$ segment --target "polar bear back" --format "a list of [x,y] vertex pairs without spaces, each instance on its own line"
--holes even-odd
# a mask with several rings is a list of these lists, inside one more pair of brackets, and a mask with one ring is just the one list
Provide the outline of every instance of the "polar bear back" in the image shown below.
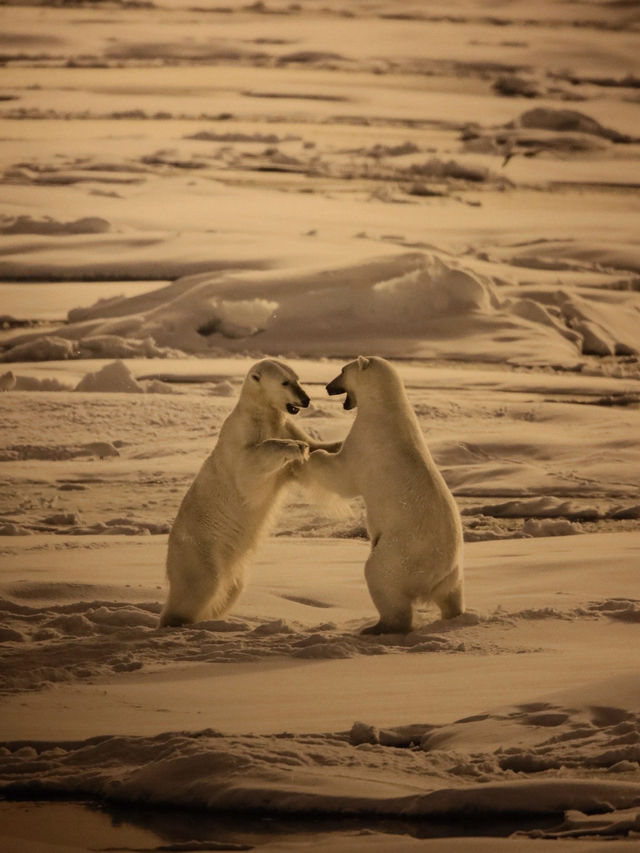
[[396,369],[384,359],[370,358],[368,366],[357,375],[357,416],[344,448],[366,504],[369,527],[372,534],[378,529],[403,537],[405,552],[424,553],[425,548],[443,555],[445,561],[454,560],[462,544],[461,526],[455,501],[428,448],[418,421]]

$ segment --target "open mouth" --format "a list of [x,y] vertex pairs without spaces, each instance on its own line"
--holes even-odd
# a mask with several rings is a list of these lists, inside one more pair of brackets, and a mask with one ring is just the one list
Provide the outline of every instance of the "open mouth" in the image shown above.
[[345,393],[346,397],[343,404],[343,408],[347,410],[354,408],[356,404],[354,399],[351,398],[349,392],[343,386],[340,375],[325,386],[327,393],[332,396],[339,395]]
[[295,415],[299,412],[299,408],[294,405],[290,403],[287,403],[286,406],[287,412],[293,415]]

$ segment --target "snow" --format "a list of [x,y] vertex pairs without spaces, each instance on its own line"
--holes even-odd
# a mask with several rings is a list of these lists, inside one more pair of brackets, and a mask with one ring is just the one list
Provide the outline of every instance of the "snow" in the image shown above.
[[36,337],[32,340],[12,346],[0,356],[0,360],[7,362],[29,361],[56,360],[76,357],[78,353],[77,347],[71,342],[58,336],[45,336]]
[[107,365],[97,372],[86,374],[76,387],[75,391],[144,393],[144,388],[132,375],[130,369],[120,360]]
[[[64,796],[206,808],[268,807],[273,812],[403,815],[545,814],[566,811],[609,812],[608,825],[622,827],[637,815],[639,679],[633,638],[640,602],[611,598],[611,590],[635,590],[640,541],[637,533],[589,535],[546,542],[542,553],[534,539],[467,545],[467,589],[475,609],[468,615],[444,624],[425,612],[424,625],[406,637],[364,637],[356,632],[373,615],[361,572],[367,544],[324,540],[304,542],[308,565],[322,567],[322,573],[300,572],[301,540],[273,538],[253,567],[251,583],[236,610],[225,619],[184,630],[159,631],[158,568],[167,540],[142,548],[118,538],[109,546],[113,564],[105,563],[99,536],[75,549],[72,538],[62,538],[53,552],[42,535],[15,546],[13,564],[3,586],[3,623],[12,634],[3,638],[5,748],[0,758],[0,785],[5,793],[25,797]],[[601,571],[600,554],[607,551],[616,570]],[[580,666],[585,648],[589,649],[589,671]],[[213,684],[218,684],[215,704],[207,700]],[[136,583],[131,585],[131,565],[136,565]],[[42,578],[47,564],[52,581]]]
[[[181,0],[152,5],[117,2],[80,8],[41,1],[1,7],[0,176],[0,726],[0,848],[41,853],[79,849],[270,849],[274,851],[605,851],[640,847],[640,686],[638,671],[640,253],[637,246],[639,133],[637,12],[627,3],[420,2],[226,3],[209,8]],[[362,571],[369,551],[362,501],[321,502],[319,496],[293,487],[249,569],[246,589],[229,614],[185,629],[159,630],[167,535],[181,499],[214,443],[251,363],[267,354],[291,363],[312,401],[297,419],[308,432],[331,442],[346,436],[354,417],[323,389],[347,360],[364,353],[393,358],[432,452],[460,507],[464,529],[468,613],[446,623],[425,607],[410,635],[361,636],[376,617]]]
[[33,234],[50,235],[55,234],[60,235],[86,233],[102,233],[109,230],[111,224],[99,217],[87,217],[71,222],[63,223],[49,218],[39,221],[29,216],[19,216],[11,221],[0,226],[0,234]]
[[0,375],[0,390],[4,391],[8,391],[13,389],[16,385],[16,378],[12,371],[8,371]]
[[355,356],[375,339],[378,352],[385,356],[448,357],[527,364],[542,363],[577,365],[580,354],[609,355],[635,355],[640,347],[638,336],[640,305],[635,293],[602,298],[585,288],[577,294],[561,289],[520,299],[516,287],[508,297],[501,294],[494,277],[474,271],[471,265],[431,253],[407,253],[331,270],[295,268],[287,273],[203,274],[178,280],[174,287],[159,292],[99,304],[83,313],[58,332],[70,341],[65,357],[64,342],[35,332],[19,335],[1,358],[6,361],[57,359],[81,354],[91,356],[164,356],[180,348],[195,353],[213,349],[244,352],[248,346],[275,355],[285,350],[316,357],[327,350]]

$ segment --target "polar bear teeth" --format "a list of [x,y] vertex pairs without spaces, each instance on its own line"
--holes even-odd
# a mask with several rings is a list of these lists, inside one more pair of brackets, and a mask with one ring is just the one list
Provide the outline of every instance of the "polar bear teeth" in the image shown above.
[[293,415],[297,414],[299,412],[299,408],[290,403],[287,403],[286,406],[288,412]]

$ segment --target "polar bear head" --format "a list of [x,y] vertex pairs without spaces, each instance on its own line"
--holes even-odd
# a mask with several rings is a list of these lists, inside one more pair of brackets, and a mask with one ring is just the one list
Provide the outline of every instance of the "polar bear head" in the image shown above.
[[295,416],[301,408],[309,407],[310,399],[300,385],[296,373],[284,363],[274,359],[265,359],[258,362],[250,369],[244,384],[244,392],[254,400],[258,401],[261,406],[265,405],[279,411],[285,411]]
[[400,378],[396,370],[389,362],[382,358],[374,356],[368,357],[360,356],[355,360],[342,367],[341,373],[325,387],[329,395],[347,394],[343,406],[347,410],[352,409],[359,405],[359,401],[388,400],[392,396],[404,393]]

